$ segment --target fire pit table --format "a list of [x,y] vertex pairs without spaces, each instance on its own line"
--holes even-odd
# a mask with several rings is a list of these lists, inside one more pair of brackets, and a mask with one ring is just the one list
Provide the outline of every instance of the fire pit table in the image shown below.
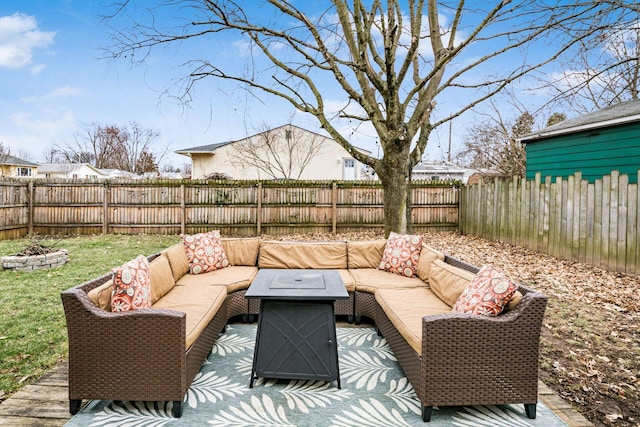
[[244,296],[249,299],[261,299],[250,385],[251,389],[257,378],[336,381],[339,389],[340,385],[334,306],[335,300],[349,298],[339,272],[331,270],[276,269],[261,269]]

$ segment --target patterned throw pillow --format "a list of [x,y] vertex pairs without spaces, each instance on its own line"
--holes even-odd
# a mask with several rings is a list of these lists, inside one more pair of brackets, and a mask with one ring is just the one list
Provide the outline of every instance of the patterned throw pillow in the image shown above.
[[111,312],[120,312],[151,307],[149,271],[149,263],[147,258],[140,254],[136,259],[130,261],[118,268],[114,269],[113,285],[114,289],[111,298]]
[[189,264],[189,270],[190,274],[199,274],[224,268],[230,266],[223,247],[219,230],[215,230],[210,232],[191,235],[183,235],[183,240]]
[[391,232],[386,244],[380,264],[377,269],[408,277],[415,277],[419,260],[423,240],[421,236],[417,235],[404,235]]
[[503,310],[517,289],[517,285],[512,282],[498,270],[491,266],[486,265],[481,268],[473,279],[458,298],[453,308],[452,312],[477,314],[489,316],[498,316]]

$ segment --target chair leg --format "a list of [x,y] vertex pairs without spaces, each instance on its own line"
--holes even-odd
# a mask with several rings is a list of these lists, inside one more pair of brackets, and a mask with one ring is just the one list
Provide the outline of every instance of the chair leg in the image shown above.
[[536,417],[536,404],[526,404],[524,405],[526,414],[529,419],[535,419]]
[[431,406],[422,406],[422,418],[423,422],[429,422],[431,418],[433,407]]
[[174,401],[173,403],[172,412],[172,416],[175,418],[180,418],[182,415],[183,410],[182,401]]
[[72,415],[76,415],[79,411],[81,407],[82,400],[80,399],[76,399],[78,400],[70,400],[70,405],[69,407],[71,416]]

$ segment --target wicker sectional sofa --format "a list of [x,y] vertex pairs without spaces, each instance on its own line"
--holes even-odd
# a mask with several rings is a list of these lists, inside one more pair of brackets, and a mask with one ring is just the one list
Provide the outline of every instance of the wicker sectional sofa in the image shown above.
[[537,399],[539,337],[546,303],[546,296],[522,286],[508,311],[496,317],[452,313],[452,304],[478,269],[423,245],[418,263],[417,277],[409,278],[377,269],[387,240],[314,242],[268,241],[257,238],[222,238],[222,244],[229,261],[229,267],[196,275],[189,273],[189,264],[182,242],[148,258],[152,308],[116,313],[110,311],[112,274],[108,274],[62,292],[69,340],[69,387],[70,413],[77,413],[83,399],[163,401],[173,401],[173,415],[180,418],[184,396],[218,336],[230,318],[251,319],[259,310],[259,302],[243,298],[259,268],[336,269],[343,278],[350,299],[336,301],[336,315],[342,315],[359,322],[364,315],[374,321],[379,332],[388,342],[421,401],[424,422],[430,420],[432,406],[523,403],[529,417],[534,418]]

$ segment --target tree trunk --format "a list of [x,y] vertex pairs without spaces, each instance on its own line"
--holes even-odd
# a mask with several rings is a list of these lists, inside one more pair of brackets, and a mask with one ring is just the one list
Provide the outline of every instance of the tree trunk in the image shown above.
[[408,186],[405,177],[404,171],[397,171],[392,179],[387,179],[382,182],[384,193],[384,209],[385,237],[389,236],[390,232],[396,232],[402,234],[406,233],[407,227],[406,203]]
[[406,201],[405,209],[406,215],[406,233],[411,234],[413,233],[412,214],[412,181],[411,172],[412,171],[408,170]]
[[381,160],[380,168],[377,171],[383,187],[384,193],[384,215],[385,237],[389,236],[391,231],[402,234],[407,232],[407,200],[409,188],[408,165],[408,146],[396,151],[387,150]]

